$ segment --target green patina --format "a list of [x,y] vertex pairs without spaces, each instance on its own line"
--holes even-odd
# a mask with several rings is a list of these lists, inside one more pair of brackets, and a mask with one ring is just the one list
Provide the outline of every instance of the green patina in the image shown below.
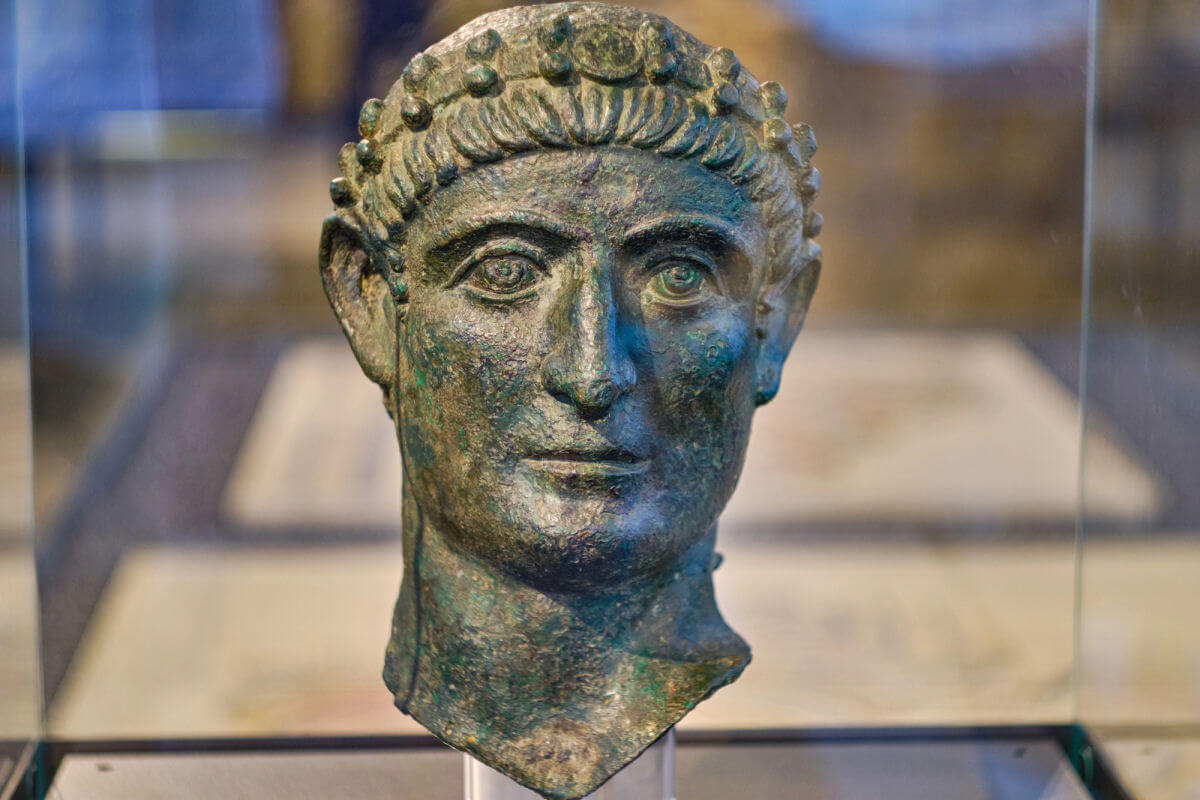
[[747,665],[750,650],[717,611],[712,584],[716,522],[741,472],[753,410],[774,395],[783,361],[799,329],[818,277],[815,142],[807,126],[784,123],[785,96],[778,84],[758,83],[728,50],[710,48],[660,16],[588,2],[509,9],[482,17],[415,58],[387,99],[368,101],[360,121],[361,142],[344,146],[332,192],[338,211],[325,223],[320,264],[327,293],[365,373],[381,386],[400,439],[404,468],[405,572],[383,673],[398,705],[443,739],[549,798],[578,798],[592,791]]

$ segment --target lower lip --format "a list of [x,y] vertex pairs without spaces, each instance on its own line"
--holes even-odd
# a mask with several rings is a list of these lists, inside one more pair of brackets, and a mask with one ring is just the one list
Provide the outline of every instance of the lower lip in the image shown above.
[[638,475],[646,471],[648,465],[646,461],[628,462],[593,460],[553,459],[530,459],[526,462],[552,475],[565,478],[623,478]]

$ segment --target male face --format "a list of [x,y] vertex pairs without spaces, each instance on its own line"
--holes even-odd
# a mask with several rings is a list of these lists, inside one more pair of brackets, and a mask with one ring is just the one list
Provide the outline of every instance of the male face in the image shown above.
[[693,162],[624,149],[601,147],[568,151],[538,151],[472,170],[437,191],[407,227],[400,247],[409,291],[406,311],[399,322],[396,391],[406,479],[423,513],[455,548],[547,590],[603,585],[659,571],[708,532],[731,494],[743,460],[755,398],[755,303],[763,276],[767,237],[759,211],[739,186]]

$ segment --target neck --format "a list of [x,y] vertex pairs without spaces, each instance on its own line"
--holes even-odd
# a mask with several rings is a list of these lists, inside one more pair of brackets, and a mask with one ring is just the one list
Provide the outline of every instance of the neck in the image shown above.
[[713,597],[715,527],[662,574],[617,586],[561,593],[544,592],[454,550],[420,512],[407,490],[404,499],[405,579],[395,611],[384,676],[398,706],[442,739],[550,798],[576,798],[588,793],[636,756],[712,692],[735,679],[749,661],[749,647],[722,619]]

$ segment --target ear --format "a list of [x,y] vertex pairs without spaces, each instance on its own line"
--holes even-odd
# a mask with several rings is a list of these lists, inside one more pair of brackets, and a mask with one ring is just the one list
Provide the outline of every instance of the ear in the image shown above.
[[757,333],[761,340],[756,363],[756,405],[762,405],[770,401],[778,391],[783,364],[804,322],[820,274],[821,262],[821,249],[810,241],[796,255],[797,263],[776,283],[764,287],[758,303]]
[[388,284],[388,278],[372,261],[364,245],[362,234],[354,225],[335,215],[326,219],[323,227],[319,253],[319,266],[324,289],[344,332],[363,371],[371,380],[387,389],[394,385],[396,369],[395,357],[397,305]]

